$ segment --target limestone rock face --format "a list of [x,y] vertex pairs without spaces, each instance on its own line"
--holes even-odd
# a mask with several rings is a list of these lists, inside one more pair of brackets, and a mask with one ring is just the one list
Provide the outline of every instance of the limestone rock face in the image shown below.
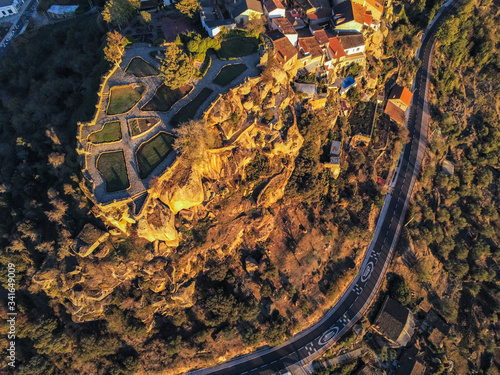
[[188,308],[193,306],[196,301],[194,296],[195,292],[195,282],[190,281],[183,284],[178,288],[177,292],[173,293],[170,297],[175,303],[176,307],[184,308]]
[[253,276],[256,270],[257,271],[259,267],[259,266],[257,261],[253,258],[249,256],[245,259],[245,267],[250,276]]
[[87,223],[74,241],[72,247],[76,254],[82,257],[86,257],[90,255],[100,244],[106,241],[109,237],[109,233],[100,230],[92,225],[93,224]]
[[194,206],[200,205],[204,199],[203,185],[199,171],[193,169],[186,171],[180,171],[169,181],[164,183],[160,192],[159,199],[164,203],[168,205],[174,214],[184,209],[189,209]]
[[141,237],[146,239],[152,242],[156,240],[164,241],[169,246],[177,246],[179,241],[174,223],[174,215],[168,206],[159,200],[155,200],[152,210],[146,215],[145,219],[139,221],[137,225],[137,234]]

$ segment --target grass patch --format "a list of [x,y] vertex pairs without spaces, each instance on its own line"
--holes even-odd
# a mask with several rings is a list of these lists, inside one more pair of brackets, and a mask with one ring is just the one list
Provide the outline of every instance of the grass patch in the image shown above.
[[147,111],[154,111],[167,112],[175,103],[181,99],[186,95],[192,90],[192,86],[188,85],[183,86],[174,90],[171,89],[163,84],[157,89],[155,94],[140,110]]
[[221,43],[221,48],[217,52],[220,59],[228,59],[241,57],[246,56],[257,51],[259,43],[259,41],[257,38],[245,37],[238,37],[225,40]]
[[125,86],[111,87],[109,103],[107,111],[107,115],[112,115],[121,114],[127,112],[131,109],[138,103],[142,96],[145,90],[144,85],[127,85]]
[[165,158],[169,154],[172,149],[173,137],[164,132],[160,132],[150,140],[141,144],[137,152],[137,159],[140,178],[143,179],[147,177]]
[[133,118],[135,119],[130,119],[128,123],[129,125],[130,133],[132,137],[139,135],[152,127],[160,121],[156,118]]
[[125,71],[126,73],[130,73],[138,77],[144,77],[155,76],[159,74],[159,72],[157,69],[140,57],[134,57],[130,62]]
[[191,120],[194,116],[197,110],[210,95],[212,94],[213,90],[207,88],[203,88],[203,89],[194,99],[179,110],[172,118],[170,123],[172,127],[174,127],[180,124]]
[[226,86],[236,78],[247,69],[246,65],[242,64],[235,64],[223,67],[216,77],[213,82],[221,86]]
[[103,153],[98,157],[97,164],[97,168],[102,175],[106,183],[106,192],[113,192],[127,189],[130,185],[127,174],[125,160],[123,151],[119,151],[107,152]]
[[122,137],[120,121],[115,121],[111,122],[106,122],[101,130],[94,132],[89,135],[89,141],[95,144],[111,142],[114,142],[122,139]]

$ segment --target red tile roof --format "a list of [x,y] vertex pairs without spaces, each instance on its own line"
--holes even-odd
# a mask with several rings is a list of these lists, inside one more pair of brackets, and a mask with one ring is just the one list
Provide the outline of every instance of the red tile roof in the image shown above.
[[276,24],[281,31],[285,34],[297,34],[297,32],[288,19],[284,17],[279,17],[281,18],[274,18],[273,17],[272,22]]
[[268,12],[272,12],[273,10],[280,9],[284,10],[286,8],[280,0],[265,0],[264,5]]
[[334,11],[334,15],[338,17],[336,24],[339,25],[353,21],[363,25],[365,20],[366,8],[359,4],[351,2],[352,1],[348,0],[342,2],[336,6],[335,5]]
[[329,39],[329,48],[332,55],[334,59],[338,59],[346,55],[346,54],[342,45],[337,37],[334,37]]
[[299,53],[297,50],[286,37],[280,39],[273,42],[275,47],[276,55],[278,62],[283,65]]
[[413,94],[405,87],[401,87],[403,86],[396,85],[391,91],[388,99],[391,100],[401,100],[406,106],[410,106]]
[[314,35],[318,43],[321,45],[327,44],[329,41],[329,39],[327,33],[322,29],[319,30],[314,32]]
[[319,20],[323,19],[328,18],[332,15],[332,11],[331,8],[327,7],[323,7],[323,8],[318,9],[313,13],[308,13],[307,16],[310,20]]
[[371,11],[367,11],[365,15],[365,22],[364,20],[365,25],[366,25],[370,26],[372,23],[373,19]]
[[401,125],[404,125],[405,117],[405,112],[390,101],[388,101],[385,109],[385,113],[389,115],[394,121]]
[[299,38],[298,42],[298,46],[303,50],[305,54],[309,53],[312,58],[322,56],[323,53],[321,48],[318,43],[315,37],[308,37],[306,38]]

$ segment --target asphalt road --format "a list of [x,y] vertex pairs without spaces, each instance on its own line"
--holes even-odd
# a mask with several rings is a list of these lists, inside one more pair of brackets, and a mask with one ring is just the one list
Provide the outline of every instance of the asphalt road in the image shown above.
[[9,48],[13,40],[23,32],[29,21],[32,15],[36,11],[36,7],[38,3],[37,0],[31,0],[27,7],[25,9],[22,14],[17,21],[14,26],[6,37],[2,44],[0,44],[0,59],[3,57]]
[[429,114],[427,96],[431,53],[435,42],[434,35],[445,16],[455,9],[459,0],[455,0],[445,8],[425,34],[418,56],[422,61],[422,65],[416,75],[413,99],[409,114],[408,125],[410,142],[406,144],[399,162],[399,170],[391,193],[386,197],[386,201],[377,226],[376,232],[363,261],[359,273],[350,285],[339,302],[317,323],[280,346],[265,349],[232,360],[216,367],[193,371],[191,375],[211,374],[216,375],[230,375],[283,374],[287,372],[294,374],[305,374],[300,365],[311,361],[323,353],[362,317],[373,300],[383,279],[405,217],[406,211],[413,187],[419,173],[427,144]]

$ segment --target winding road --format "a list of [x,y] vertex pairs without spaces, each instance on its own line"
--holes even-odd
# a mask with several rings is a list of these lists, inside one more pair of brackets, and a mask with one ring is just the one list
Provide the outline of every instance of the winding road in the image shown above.
[[415,78],[413,100],[408,117],[409,141],[404,148],[397,166],[392,191],[388,194],[376,228],[374,237],[367,251],[359,272],[353,280],[338,303],[317,323],[294,337],[280,346],[263,349],[247,355],[239,357],[215,367],[192,371],[189,375],[200,375],[211,374],[215,375],[298,374],[306,374],[302,366],[321,355],[362,317],[374,299],[383,280],[402,226],[413,188],[421,167],[427,144],[429,116],[428,94],[432,52],[435,44],[434,34],[446,16],[457,8],[459,0],[454,0],[446,3],[425,34],[417,56],[423,62]]

